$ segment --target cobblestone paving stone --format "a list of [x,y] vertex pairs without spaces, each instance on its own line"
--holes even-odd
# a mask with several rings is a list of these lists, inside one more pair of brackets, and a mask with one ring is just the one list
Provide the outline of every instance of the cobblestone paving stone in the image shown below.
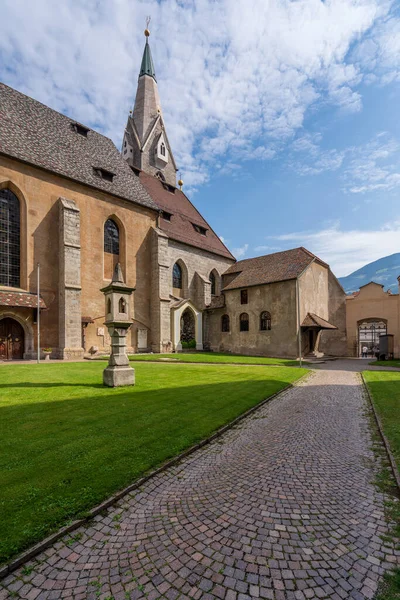
[[392,568],[399,558],[390,542],[382,541],[381,536],[387,532],[383,509],[384,498],[372,483],[377,467],[372,448],[365,401],[359,375],[353,372],[337,371],[331,365],[330,370],[317,371],[307,380],[265,406],[217,441],[145,484],[142,489],[127,496],[111,509],[74,533],[74,543],[68,543],[69,535],[0,583],[0,598],[23,598],[31,600],[70,598],[77,600],[174,599],[178,598],[240,600],[257,598],[279,600],[334,599],[372,599],[383,572]]

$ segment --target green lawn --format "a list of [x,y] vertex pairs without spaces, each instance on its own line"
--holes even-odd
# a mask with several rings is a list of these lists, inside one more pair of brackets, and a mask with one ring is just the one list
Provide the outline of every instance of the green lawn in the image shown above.
[[182,353],[160,354],[138,354],[130,355],[129,358],[132,361],[165,361],[197,363],[235,364],[266,365],[295,366],[299,365],[298,360],[277,358],[251,356],[209,352],[202,353]]
[[364,376],[373,397],[374,403],[380,416],[385,433],[389,441],[392,452],[400,470],[400,372],[382,371],[364,371]]
[[104,362],[13,365],[0,366],[0,417],[1,439],[0,468],[0,561],[4,561],[75,517],[83,515],[86,511],[140,476],[208,435],[266,397],[278,391],[307,372],[303,369],[257,367],[147,364],[136,364],[137,385],[133,388],[106,389],[101,385]]
[[[399,470],[400,468],[400,372],[380,371],[364,371],[363,374],[372,395],[374,404],[380,417],[383,428]],[[389,573],[385,576],[382,588],[376,600],[393,600],[400,597],[400,569],[396,568],[393,573]],[[387,506],[389,519],[395,524],[394,533],[397,538],[400,534],[400,507],[398,502],[388,501]],[[382,364],[386,366],[389,361],[384,361]],[[391,487],[391,481],[386,483]],[[384,482],[385,476],[383,475],[382,481]]]
[[386,361],[373,361],[369,363],[369,365],[376,366],[393,367],[400,368],[400,360],[390,360]]

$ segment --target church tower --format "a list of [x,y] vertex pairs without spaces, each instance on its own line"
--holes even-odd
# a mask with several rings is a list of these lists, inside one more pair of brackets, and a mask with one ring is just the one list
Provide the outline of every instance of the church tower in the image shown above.
[[122,155],[130,166],[144,171],[149,174],[156,176],[169,185],[176,187],[176,165],[165,130],[154,66],[149,43],[150,32],[147,28],[145,31],[146,41],[138,81],[138,85],[134,107],[129,116],[125,130],[122,148]]

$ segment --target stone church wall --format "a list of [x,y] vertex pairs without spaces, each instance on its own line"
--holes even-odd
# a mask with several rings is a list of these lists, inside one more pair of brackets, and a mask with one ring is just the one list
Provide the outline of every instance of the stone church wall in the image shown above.
[[150,311],[151,249],[149,232],[156,223],[156,212],[57,176],[40,169],[0,156],[0,185],[8,187],[19,197],[21,205],[21,287],[28,291],[36,292],[36,263],[41,262],[41,294],[49,310],[41,312],[41,347],[52,347],[58,355],[63,344],[60,340],[59,269],[60,252],[59,247],[59,197],[74,201],[80,213],[81,314],[95,320],[86,329],[86,349],[96,345],[100,350],[107,347],[107,334],[104,325],[104,296],[99,290],[107,284],[108,280],[104,278],[103,253],[103,236],[104,224],[108,217],[113,217],[119,225],[121,240],[120,258],[127,284],[136,288],[132,298],[134,324],[128,337],[128,346],[136,351],[138,330],[151,329]]
[[[251,355],[261,355],[281,357],[297,357],[297,323],[296,300],[296,281],[286,281],[260,286],[248,287],[248,304],[242,305],[240,299],[240,289],[225,291],[225,308],[206,311],[205,341],[213,351],[220,351]],[[260,313],[265,310],[271,313],[271,331],[260,331]],[[249,332],[240,332],[240,314],[245,312],[249,314]],[[221,332],[221,316],[228,313],[230,320],[230,332]]]
[[154,352],[169,352],[172,348],[171,316],[172,272],[175,263],[179,262],[183,271],[184,288],[181,295],[191,301],[198,310],[203,310],[211,301],[211,285],[208,278],[212,270],[218,274],[217,286],[220,285],[221,275],[234,261],[169,239],[167,235],[158,229],[153,231],[152,270],[152,334],[151,347]]

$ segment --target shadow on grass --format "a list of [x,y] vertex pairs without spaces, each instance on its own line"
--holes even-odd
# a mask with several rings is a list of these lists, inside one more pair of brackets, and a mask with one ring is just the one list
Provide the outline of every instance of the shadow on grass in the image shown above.
[[[265,398],[287,386],[290,380],[296,380],[295,374],[287,380],[257,378],[197,385],[167,387],[161,381],[159,389],[121,388],[110,389],[96,384],[76,385],[78,396],[70,397],[74,384],[67,384],[65,394],[60,396],[62,384],[40,383],[37,398],[29,399],[34,382],[13,384],[7,387],[20,390],[21,403],[1,407],[2,449],[0,457],[0,504],[3,510],[0,525],[0,561],[5,561],[68,521],[78,516],[139,477],[207,436]],[[102,389],[102,393],[92,394],[90,387]],[[57,386],[57,399],[51,390]],[[24,386],[27,390],[25,402]]]

